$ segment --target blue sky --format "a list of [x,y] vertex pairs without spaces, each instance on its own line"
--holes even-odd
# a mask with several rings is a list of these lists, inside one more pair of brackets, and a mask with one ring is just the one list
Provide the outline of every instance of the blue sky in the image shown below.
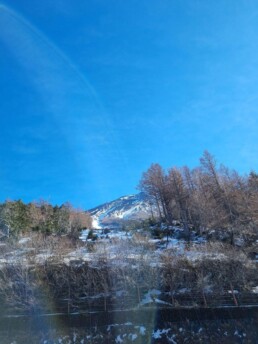
[[26,202],[43,198],[57,205],[69,200],[73,205],[86,209],[128,193],[134,193],[142,173],[153,162],[158,162],[165,167],[187,165],[191,167],[198,165],[201,154],[206,149],[216,156],[218,161],[245,174],[251,169],[258,170],[258,2],[249,0],[203,1],[158,0],[154,1],[114,0],[10,1],[0,2],[0,129],[0,200],[22,198]]

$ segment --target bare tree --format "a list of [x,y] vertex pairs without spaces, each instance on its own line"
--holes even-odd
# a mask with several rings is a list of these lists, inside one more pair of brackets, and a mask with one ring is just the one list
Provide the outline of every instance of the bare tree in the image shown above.
[[189,196],[180,170],[174,167],[174,168],[170,169],[168,175],[170,194],[175,201],[176,205],[178,209],[179,215],[182,222],[186,237],[189,239],[190,234],[189,225],[189,218],[188,214],[189,204],[188,205]]
[[163,168],[158,164],[152,164],[147,171],[143,173],[141,180],[139,184],[139,189],[142,191],[155,201],[157,207],[160,215],[160,219],[164,216],[165,220],[172,224],[172,214],[169,208],[170,199],[169,195],[169,191],[167,183],[167,177]]

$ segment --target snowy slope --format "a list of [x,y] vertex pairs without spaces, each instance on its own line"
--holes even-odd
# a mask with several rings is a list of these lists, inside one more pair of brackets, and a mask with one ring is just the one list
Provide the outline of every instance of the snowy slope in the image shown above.
[[121,197],[113,201],[106,203],[94,208],[89,210],[90,213],[93,219],[93,227],[100,228],[106,226],[118,226],[124,220],[136,220],[150,218],[152,210],[155,212],[153,207],[148,200],[146,194],[141,193],[134,195],[130,195]]

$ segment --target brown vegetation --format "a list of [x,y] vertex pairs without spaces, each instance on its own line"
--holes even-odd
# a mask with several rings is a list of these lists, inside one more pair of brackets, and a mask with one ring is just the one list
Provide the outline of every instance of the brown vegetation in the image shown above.
[[[39,308],[48,309],[49,304],[56,305],[57,309],[70,312],[75,309],[108,309],[113,303],[112,299],[122,293],[123,297],[119,299],[119,307],[128,308],[139,305],[144,295],[148,290],[155,289],[161,290],[166,296],[164,300],[175,307],[185,304],[185,295],[181,296],[182,290],[190,298],[187,305],[192,306],[196,303],[211,303],[210,298],[219,304],[221,296],[231,290],[237,289],[241,293],[251,293],[253,287],[257,285],[256,267],[254,262],[248,258],[246,254],[228,245],[213,243],[194,245],[189,245],[181,252],[175,249],[166,249],[157,256],[154,246],[145,238],[137,234],[137,238],[127,241],[114,241],[106,245],[112,245],[112,251],[103,243],[95,243],[92,250],[92,245],[74,244],[66,237],[53,237],[35,236],[37,246],[32,241],[26,252],[26,261],[19,263],[7,263],[0,268],[0,298],[4,303],[23,310],[32,311]],[[78,250],[92,255],[85,260],[84,255],[79,255],[73,259],[71,253]],[[47,253],[40,261],[39,256],[43,252]]]
[[215,158],[206,150],[200,160],[200,166],[191,170],[187,167],[180,168],[174,167],[166,171],[159,164],[152,164],[148,170],[143,175],[140,182],[139,187],[141,191],[145,192],[156,205],[160,215],[160,219],[165,221],[170,224],[179,219],[185,231],[185,235],[189,237],[190,229],[194,228],[200,232],[209,229],[213,229],[218,230],[222,229],[228,232],[230,236],[231,244],[234,244],[234,237],[237,232],[243,233],[246,237],[257,235],[258,219],[258,175],[254,172],[250,172],[249,176],[241,176],[235,171],[231,171],[223,165],[218,169]]

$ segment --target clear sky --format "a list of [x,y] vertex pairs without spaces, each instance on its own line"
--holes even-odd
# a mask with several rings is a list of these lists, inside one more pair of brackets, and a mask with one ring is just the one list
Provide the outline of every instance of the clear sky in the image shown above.
[[258,1],[240,0],[189,0],[86,0],[6,0],[0,4],[0,182],[0,200],[22,198],[26,202],[43,198],[53,203],[61,204],[66,201],[86,209],[123,195],[137,192],[135,188],[143,172],[154,161],[165,167],[187,165],[196,166],[204,149],[209,150],[222,163],[243,173],[258,169]]

